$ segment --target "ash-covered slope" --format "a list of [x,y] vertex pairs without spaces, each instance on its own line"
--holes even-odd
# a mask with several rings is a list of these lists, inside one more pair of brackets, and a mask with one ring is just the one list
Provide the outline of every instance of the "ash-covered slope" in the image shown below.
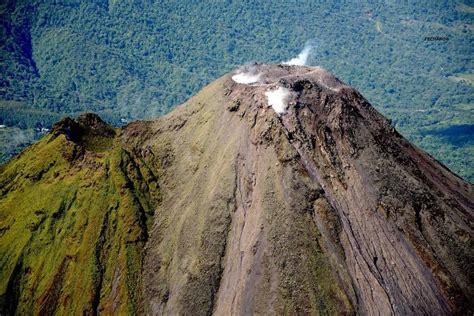
[[[52,182],[65,187],[75,184],[78,197],[86,190],[103,193],[103,183],[109,183],[105,194],[115,206],[95,195],[88,200],[94,205],[102,203],[88,213],[100,217],[106,215],[106,226],[86,242],[100,246],[90,266],[69,258],[81,248],[61,251],[47,243],[36,243],[36,248],[68,263],[42,270],[30,264],[33,233],[2,264],[2,299],[13,298],[17,305],[7,304],[10,311],[23,311],[20,304],[33,304],[38,312],[42,307],[41,296],[61,302],[47,309],[61,314],[79,310],[106,313],[139,311],[150,314],[219,315],[242,314],[444,314],[473,312],[473,188],[430,157],[403,139],[393,128],[361,95],[320,68],[273,65],[253,65],[238,70],[240,76],[232,78],[235,73],[222,77],[168,115],[153,121],[132,123],[112,136],[103,125],[87,121],[78,138],[63,129],[36,144],[2,168],[0,178],[1,254],[7,253],[14,227],[24,229],[28,223],[15,221],[15,214],[35,214],[35,208],[13,203],[15,197],[35,201],[42,199],[19,185],[43,186]],[[78,266],[100,272],[90,279],[90,292],[83,292],[81,304],[70,307],[77,297],[68,295],[78,283],[63,282],[47,293],[43,284],[54,281],[57,275],[70,275]],[[58,155],[65,146],[77,146],[76,155],[64,155],[51,161],[39,177],[27,177],[22,167],[31,162],[42,164],[34,155],[56,141],[64,145],[48,148]],[[86,175],[67,181],[53,173],[59,163],[71,174],[105,171],[88,186],[83,186]],[[68,220],[87,207],[76,198],[59,215]],[[92,222],[82,220],[72,240],[79,243]],[[44,214],[49,214],[48,206],[65,200],[65,195],[56,194],[43,203]],[[136,220],[120,221],[122,214],[134,215]],[[54,239],[58,230],[50,229],[42,232]],[[142,237],[130,237],[138,227]],[[125,252],[124,261],[112,259]],[[128,258],[130,244],[134,255]],[[117,287],[122,295],[117,299]]]

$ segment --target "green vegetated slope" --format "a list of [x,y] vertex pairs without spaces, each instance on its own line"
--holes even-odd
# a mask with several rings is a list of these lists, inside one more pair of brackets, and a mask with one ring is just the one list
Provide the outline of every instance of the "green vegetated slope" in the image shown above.
[[[167,112],[209,82],[238,65],[251,61],[274,63],[286,60],[298,53],[306,41],[313,40],[316,47],[308,63],[323,66],[347,83],[359,89],[369,101],[391,119],[401,132],[465,178],[473,182],[473,128],[474,88],[470,79],[474,70],[472,61],[474,5],[453,1],[434,1],[424,4],[388,2],[322,2],[300,1],[245,2],[183,1],[176,2],[148,1],[135,2],[109,1],[82,2],[78,1],[41,1],[7,0],[0,7],[2,22],[0,97],[0,122],[21,127],[49,126],[62,115],[92,110],[111,123],[118,124],[122,118],[126,120],[156,116]],[[425,37],[448,37],[447,41],[427,41]]]
[[[22,154],[0,169],[0,311],[24,315],[33,314],[52,314],[65,315],[100,312],[113,313],[135,313],[142,308],[141,283],[141,271],[143,247],[148,235],[147,226],[152,210],[149,205],[150,201],[157,199],[156,183],[151,173],[116,142],[113,129],[102,135],[86,129],[70,120],[64,120],[55,126],[55,131],[27,149]],[[148,183],[146,191],[141,186],[139,194],[137,187],[144,182]]]

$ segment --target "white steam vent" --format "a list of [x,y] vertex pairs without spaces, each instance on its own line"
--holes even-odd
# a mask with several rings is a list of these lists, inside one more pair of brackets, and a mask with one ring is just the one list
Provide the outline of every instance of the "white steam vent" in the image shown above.
[[288,102],[291,96],[291,92],[287,89],[283,87],[279,87],[277,88],[279,89],[266,91],[265,94],[267,98],[269,106],[271,106],[278,115],[284,114],[287,110]]
[[254,83],[259,82],[261,74],[254,74],[249,72],[249,73],[242,72],[232,76],[232,80],[233,80],[238,83],[243,84],[250,84]]
[[298,56],[287,61],[283,62],[283,64],[288,65],[297,65],[302,66],[306,65],[307,62],[311,52],[313,48],[313,44],[311,43],[307,43],[303,49],[298,55]]

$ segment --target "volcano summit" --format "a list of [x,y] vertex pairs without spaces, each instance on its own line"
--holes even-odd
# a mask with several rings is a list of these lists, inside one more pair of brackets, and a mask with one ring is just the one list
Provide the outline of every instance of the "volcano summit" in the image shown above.
[[284,65],[250,65],[222,77],[167,115],[152,121],[137,121],[114,131],[93,114],[59,121],[50,134],[0,168],[0,302],[1,314],[141,313],[159,315],[344,314],[393,315],[418,314],[440,315],[473,313],[474,251],[473,242],[474,188],[428,155],[408,142],[357,92],[321,68]]

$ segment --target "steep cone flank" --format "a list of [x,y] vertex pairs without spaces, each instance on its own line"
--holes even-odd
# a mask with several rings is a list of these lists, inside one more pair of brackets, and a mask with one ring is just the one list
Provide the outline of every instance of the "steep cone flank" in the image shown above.
[[[53,133],[4,166],[1,171],[1,254],[9,253],[2,262],[2,304],[10,311],[23,311],[22,304],[33,304],[38,311],[45,302],[61,302],[49,305],[48,310],[63,314],[80,310],[68,308],[75,299],[73,288],[79,283],[57,282],[55,287],[47,286],[62,275],[71,276],[81,267],[85,289],[79,298],[84,310],[105,313],[126,311],[176,315],[287,314],[469,314],[473,312],[473,187],[454,175],[438,162],[406,141],[359,93],[320,68],[273,65],[251,65],[236,72],[252,74],[248,84],[240,84],[232,80],[233,73],[220,78],[168,115],[153,121],[132,123],[121,130],[113,132],[91,117],[58,126]],[[65,201],[65,195],[55,194],[42,206],[46,220],[13,251],[5,241],[15,233],[22,234],[30,224],[11,220],[19,211],[27,218],[37,210],[24,205],[18,206],[11,201],[18,197],[41,200],[24,188],[51,184],[76,185],[75,197],[53,226],[80,246],[86,232],[95,223],[91,216],[100,219],[96,234],[88,235],[88,244],[96,246],[91,263],[67,259],[75,253],[87,257],[86,248],[63,250],[36,241],[39,236],[57,236],[57,230],[42,230],[50,225],[48,203]],[[81,197],[88,189],[102,194],[103,205],[85,214],[86,218],[72,230],[66,219],[86,209]],[[268,93],[281,88],[285,93],[285,113],[276,113],[268,103]],[[57,258],[57,264],[32,265],[31,245]],[[59,156],[48,162],[38,161],[34,156],[46,146]],[[53,166],[43,170],[40,176],[29,176],[21,167],[29,164]],[[81,136],[67,135],[63,126],[82,126]],[[55,177],[57,165],[70,167],[64,170],[68,177]],[[82,186],[86,173],[97,174],[89,186]],[[63,153],[67,145],[74,149]]]

